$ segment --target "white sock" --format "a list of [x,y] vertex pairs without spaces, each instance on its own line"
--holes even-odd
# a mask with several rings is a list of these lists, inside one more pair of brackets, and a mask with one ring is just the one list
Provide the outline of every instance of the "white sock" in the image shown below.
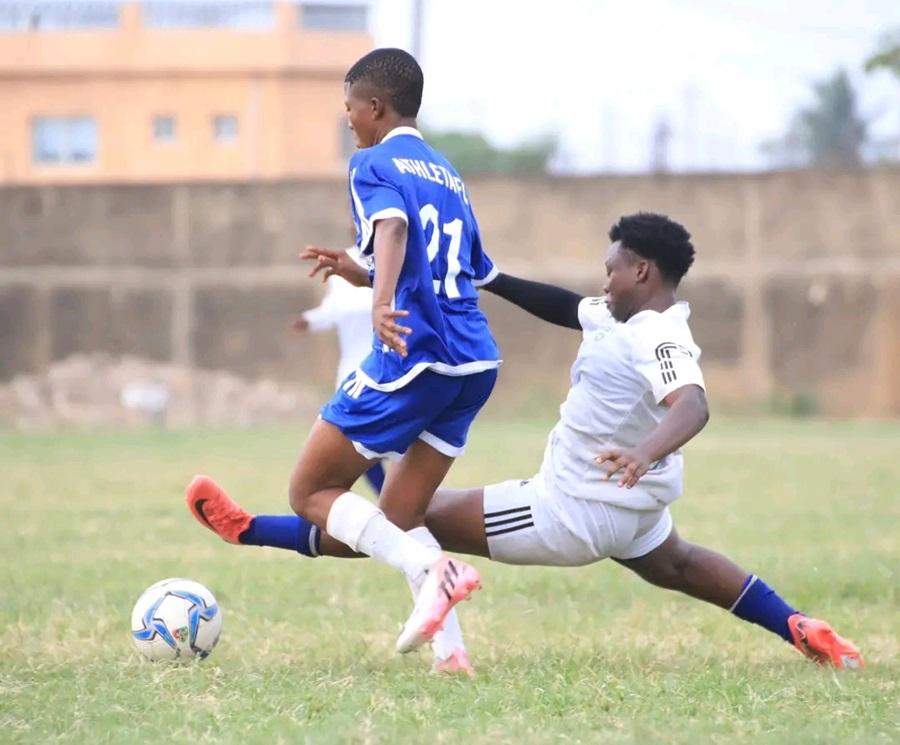
[[[434,636],[431,643],[434,659],[440,661],[446,659],[457,648],[465,649],[462,633],[455,607],[445,618],[442,630],[438,631]],[[407,532],[407,534],[424,545],[439,550],[440,546],[433,534],[423,525]],[[408,574],[407,580],[415,600],[424,579],[424,574],[412,579]]]
[[345,492],[336,499],[327,517],[326,528],[327,532],[356,551],[364,553],[403,572],[408,577],[420,577],[441,557],[440,547],[426,546],[407,534],[387,519],[382,511],[370,501],[352,492]]

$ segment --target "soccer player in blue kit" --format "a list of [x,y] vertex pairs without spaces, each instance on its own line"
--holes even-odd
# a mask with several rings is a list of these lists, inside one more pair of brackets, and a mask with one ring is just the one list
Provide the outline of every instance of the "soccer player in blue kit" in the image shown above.
[[[404,572],[413,589],[416,604],[397,641],[397,651],[407,652],[430,640],[442,626],[456,624],[452,608],[481,585],[476,569],[446,555],[423,525],[428,504],[456,457],[463,452],[469,427],[495,386],[499,351],[477,301],[477,287],[492,280],[498,273],[484,251],[465,185],[450,162],[425,142],[415,126],[423,88],[423,72],[413,57],[400,49],[377,49],[358,60],[345,76],[346,111],[359,148],[348,165],[350,200],[358,237],[357,247],[368,264],[374,292],[372,314],[374,341],[371,353],[324,407],[299,456],[289,483],[292,510],[312,524],[304,536],[293,531],[285,540],[300,551],[317,555],[333,539]],[[188,503],[196,518],[207,524],[228,522],[230,499],[212,479],[198,475],[188,487]],[[229,538],[234,542],[278,545],[287,524],[280,515],[251,525],[237,517]],[[351,491],[353,484],[376,460],[386,457],[399,459],[388,475],[377,506]]]

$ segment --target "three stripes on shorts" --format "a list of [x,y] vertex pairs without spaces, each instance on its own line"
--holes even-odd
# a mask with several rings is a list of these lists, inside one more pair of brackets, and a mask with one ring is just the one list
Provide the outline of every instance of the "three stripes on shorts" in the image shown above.
[[531,506],[527,505],[522,507],[510,508],[488,513],[484,515],[486,537],[492,537],[528,528],[534,525]]

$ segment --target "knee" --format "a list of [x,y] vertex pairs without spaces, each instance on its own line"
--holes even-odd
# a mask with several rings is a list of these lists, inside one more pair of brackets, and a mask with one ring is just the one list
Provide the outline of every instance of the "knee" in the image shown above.
[[655,562],[643,576],[644,579],[658,586],[668,589],[679,589],[684,586],[693,558],[695,545],[679,540],[678,542],[668,550],[662,560]]
[[308,509],[309,501],[312,491],[308,483],[305,482],[301,475],[296,472],[292,475],[289,485],[289,504],[293,512],[304,517]]
[[668,579],[677,587],[682,586],[692,561],[695,548],[694,545],[683,541],[679,541],[678,548],[673,554],[668,569]]

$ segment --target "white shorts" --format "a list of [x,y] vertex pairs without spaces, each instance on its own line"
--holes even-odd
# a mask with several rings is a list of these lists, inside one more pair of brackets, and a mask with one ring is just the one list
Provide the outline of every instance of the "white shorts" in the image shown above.
[[638,511],[594,500],[578,499],[548,493],[539,477],[528,480],[512,480],[484,487],[485,530],[491,559],[502,563],[557,566],[577,566],[589,564],[607,558],[634,559],[645,555],[663,543],[674,526],[668,507],[652,511]]

